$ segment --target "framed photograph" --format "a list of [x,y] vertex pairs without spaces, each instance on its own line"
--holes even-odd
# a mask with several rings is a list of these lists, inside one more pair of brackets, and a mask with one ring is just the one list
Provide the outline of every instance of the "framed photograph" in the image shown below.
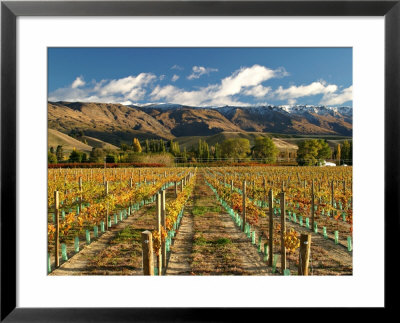
[[1,320],[6,322],[37,321],[234,321],[239,309],[245,313],[273,308],[335,307],[390,308],[393,304],[388,294],[396,279],[389,260],[394,251],[399,228],[397,215],[399,147],[397,126],[399,110],[400,4],[396,1],[145,1],[38,2],[4,1],[1,6],[1,157]]

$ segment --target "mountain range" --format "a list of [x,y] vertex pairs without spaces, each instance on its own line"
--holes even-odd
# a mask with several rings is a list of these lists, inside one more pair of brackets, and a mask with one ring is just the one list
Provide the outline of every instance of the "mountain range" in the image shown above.
[[148,104],[127,106],[119,104],[76,102],[61,102],[48,102],[48,127],[67,134],[74,130],[82,130],[86,135],[118,146],[123,142],[131,142],[133,137],[137,137],[141,139],[152,138],[172,139],[181,137],[196,136],[212,136],[223,132],[238,133],[252,132],[301,135],[319,135],[352,136],[352,107],[332,107],[303,105],[283,106],[273,106],[269,105],[244,107],[227,106],[221,107],[194,107],[175,104]]

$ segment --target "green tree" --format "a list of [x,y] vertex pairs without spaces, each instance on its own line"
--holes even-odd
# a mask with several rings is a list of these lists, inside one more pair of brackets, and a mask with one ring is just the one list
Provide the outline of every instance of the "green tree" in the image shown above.
[[58,145],[56,149],[56,154],[57,160],[58,162],[62,162],[64,159],[64,154],[63,149],[61,145]]
[[166,150],[164,140],[160,139],[160,147],[159,152],[166,152]]
[[342,154],[341,153],[341,146],[339,143],[336,147],[335,152],[335,157],[337,161],[338,165],[342,164],[341,163]]
[[145,141],[145,151],[146,153],[150,153],[150,146],[149,141],[147,138]]
[[184,162],[186,163],[188,159],[188,157],[186,147],[184,147],[184,150],[182,154],[182,158],[183,162]]
[[179,143],[175,142],[172,140],[170,140],[169,144],[170,148],[169,152],[175,156],[178,156],[180,153],[180,148]]
[[332,152],[327,142],[323,140],[312,139],[310,140],[304,140],[298,144],[297,159],[298,164],[302,166],[303,165],[305,166],[316,165],[318,161],[323,161],[321,160],[331,157]]
[[222,156],[221,151],[221,147],[219,143],[216,143],[214,151],[214,156],[216,160],[220,160]]
[[130,148],[129,147],[127,144],[123,143],[121,143],[120,148],[121,146],[121,150],[125,152],[126,151]]
[[245,158],[248,156],[246,155],[250,153],[250,143],[248,139],[242,138],[235,138],[231,139],[228,139],[222,142],[221,147],[221,152],[223,157],[226,158],[230,158],[236,160],[240,160]]
[[82,159],[82,153],[79,151],[74,149],[70,154],[69,158],[69,162],[74,163],[80,163]]
[[[53,164],[57,163],[57,158],[56,154],[55,154],[50,151],[48,153],[48,162],[49,164]],[[54,152],[54,149],[53,150]]]
[[106,163],[116,163],[116,157],[115,155],[107,154],[106,157]]
[[268,163],[275,162],[276,160],[277,155],[279,152],[272,139],[268,137],[257,137],[255,140],[255,145],[253,149],[253,156],[258,159],[259,158],[263,160],[264,162]]
[[210,158],[210,149],[208,144],[205,140],[199,139],[196,153],[197,157],[203,161],[208,161]]
[[104,150],[100,148],[93,148],[91,152],[90,151],[89,161],[95,163],[102,163],[104,162],[104,158],[106,154]]
[[51,146],[50,149],[50,153],[55,154],[54,147]]
[[342,163],[349,164],[351,164],[351,147],[352,149],[350,142],[347,140],[346,139],[343,143],[343,145],[341,151],[341,157]]
[[88,162],[88,157],[86,153],[82,153],[82,155],[81,162],[84,163],[84,162]]
[[332,157],[332,151],[327,142],[323,140],[319,140],[320,148],[319,147],[317,158],[320,160],[328,159]]

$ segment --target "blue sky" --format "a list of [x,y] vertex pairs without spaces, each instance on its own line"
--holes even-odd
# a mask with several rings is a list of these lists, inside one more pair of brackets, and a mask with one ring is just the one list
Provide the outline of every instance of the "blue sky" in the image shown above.
[[155,103],[175,103],[196,106],[215,106],[234,105],[239,106],[272,104],[276,105],[295,104],[302,104],[336,106],[352,106],[352,48],[347,48],[48,48],[48,97],[50,101],[78,101],[132,104]]

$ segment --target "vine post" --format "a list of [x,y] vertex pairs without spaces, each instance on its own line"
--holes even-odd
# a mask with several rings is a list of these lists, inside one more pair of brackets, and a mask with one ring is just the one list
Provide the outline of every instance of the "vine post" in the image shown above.
[[143,274],[146,275],[154,276],[153,257],[153,250],[152,233],[147,230],[142,232],[141,237],[142,247],[143,269]]
[[308,274],[309,258],[311,243],[311,234],[307,233],[302,233],[300,239],[300,245],[299,260],[298,275],[303,275],[307,276]]

